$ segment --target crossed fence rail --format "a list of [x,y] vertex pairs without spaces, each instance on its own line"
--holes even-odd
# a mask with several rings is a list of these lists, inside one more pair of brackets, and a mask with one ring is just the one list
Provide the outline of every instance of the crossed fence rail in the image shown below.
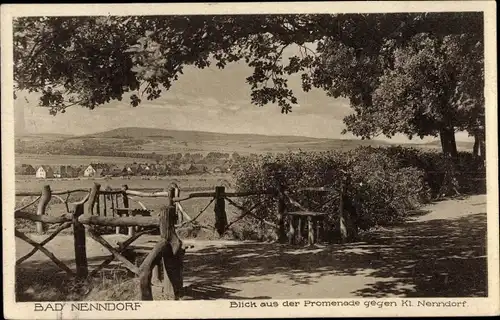
[[[35,222],[37,233],[44,234],[48,223],[57,226],[42,242],[37,242],[19,230],[15,229],[15,236],[34,246],[31,251],[16,261],[17,266],[39,251],[44,254],[61,269],[71,276],[84,279],[95,276],[98,272],[116,259],[127,269],[139,277],[142,300],[152,300],[152,277],[163,282],[164,292],[168,298],[179,299],[183,285],[183,259],[186,249],[176,231],[190,224],[216,230],[221,237],[235,224],[248,215],[275,229],[279,242],[300,243],[305,228],[307,232],[307,242],[311,245],[319,241],[326,213],[310,211],[293,198],[289,192],[279,189],[245,192],[227,192],[223,186],[216,187],[214,192],[195,192],[181,196],[178,186],[174,185],[167,191],[150,192],[131,190],[125,185],[120,189],[107,188],[102,191],[100,183],[95,183],[91,189],[76,189],[64,191],[52,191],[49,185],[44,186],[41,193],[31,192],[16,192],[16,196],[35,197],[32,201],[15,210],[15,219],[27,219]],[[62,231],[71,227],[73,228],[74,247],[76,270],[74,271],[44,247]],[[276,197],[278,201],[277,224],[258,216],[253,211],[263,204],[258,202],[248,209],[237,203],[233,198],[265,195]],[[144,261],[138,266],[129,260],[125,253],[132,248],[132,243],[142,236],[157,231],[160,238],[153,248],[148,252]],[[89,273],[86,249],[86,234],[109,251],[111,255]],[[121,233],[122,228],[127,228],[128,238],[116,247],[110,244],[102,235],[98,227],[114,227],[116,233]],[[181,202],[195,198],[210,198],[208,204],[193,217],[188,215]],[[167,204],[155,217],[138,198],[158,198],[166,198]],[[66,206],[67,213],[57,216],[46,215],[46,208],[52,198],[56,198]],[[197,220],[214,202],[215,225],[211,226],[202,224]],[[229,222],[226,213],[226,202],[242,213]],[[69,196],[74,193],[85,193],[84,197],[76,202],[69,202]],[[337,190],[322,188],[303,188],[302,191],[332,192]],[[36,214],[26,212],[27,208],[38,202]],[[132,209],[129,201],[136,201],[142,209]],[[287,202],[300,211],[286,211]],[[345,188],[342,187],[338,195],[341,199]],[[327,202],[334,201],[338,197],[331,197]],[[288,219],[288,232],[284,225]],[[339,210],[342,215],[342,205]]]

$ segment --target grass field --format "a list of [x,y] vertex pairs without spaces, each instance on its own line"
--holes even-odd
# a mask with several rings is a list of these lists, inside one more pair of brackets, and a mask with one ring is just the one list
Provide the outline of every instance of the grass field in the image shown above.
[[[55,191],[91,188],[95,182],[100,183],[103,189],[109,186],[113,188],[119,188],[126,183],[130,189],[168,189],[174,181],[181,189],[181,196],[191,192],[200,191],[214,191],[215,186],[225,186],[228,191],[233,190],[233,180],[231,174],[221,174],[215,175],[207,174],[205,175],[195,175],[164,177],[160,180],[148,180],[137,177],[132,177],[128,179],[117,178],[109,179],[38,179],[32,177],[20,176],[16,178],[16,192],[29,191],[39,192],[43,186],[48,184]],[[214,205],[212,202],[198,219],[201,224],[210,228],[198,229],[194,230],[190,229],[181,230],[186,237],[194,237],[206,239],[218,238],[214,232],[209,230],[214,226]],[[211,198],[195,198],[182,202],[182,207],[192,218],[200,213],[210,202]],[[153,215],[158,214],[161,208],[167,204],[167,199],[162,197],[154,198],[143,198],[137,197],[136,200],[140,201],[147,209],[152,210]],[[48,215],[56,216],[66,213],[66,206],[54,196],[46,209]],[[34,231],[34,224],[26,221],[16,220],[16,227],[25,232]],[[240,214],[239,210],[227,204],[226,211],[230,221]],[[34,197],[16,197],[16,208],[29,203]],[[75,193],[70,197],[70,202],[77,201],[85,196],[85,193]],[[140,209],[141,205],[136,201],[130,201],[129,207]],[[109,200],[106,204],[107,215],[112,215],[111,206]],[[104,204],[101,199],[100,208],[101,215],[104,211]],[[32,206],[26,210],[35,213],[36,206]],[[120,198],[119,205],[124,207]]]
[[202,190],[212,190],[218,185],[223,185],[227,188],[231,188],[233,183],[231,174],[223,173],[219,174],[185,175],[180,176],[150,177],[116,177],[108,179],[104,178],[86,178],[56,179],[38,179],[33,176],[16,176],[16,192],[25,191],[39,191],[45,185],[49,184],[52,190],[64,190],[86,188],[91,188],[94,182],[98,182],[104,188],[110,186],[113,188],[119,188],[125,184],[131,189],[168,189],[172,183],[176,183],[181,190],[189,191]]

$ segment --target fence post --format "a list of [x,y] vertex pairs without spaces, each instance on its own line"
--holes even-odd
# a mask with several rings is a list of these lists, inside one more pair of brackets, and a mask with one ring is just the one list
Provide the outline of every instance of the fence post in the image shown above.
[[303,230],[302,221],[302,216],[298,215],[300,216],[297,216],[298,221],[297,228],[297,237],[296,235],[297,240],[297,244],[301,244],[302,240],[302,234]]
[[173,297],[176,301],[180,298],[183,287],[183,266],[184,250],[182,247],[182,242],[178,237],[175,231],[176,207],[174,206],[170,206],[161,212],[159,223],[160,229],[160,236],[168,241],[168,244],[163,252],[163,284],[164,294],[169,298]]
[[294,244],[295,242],[295,233],[294,224],[295,216],[290,215],[288,216],[289,224],[288,241],[289,244]]
[[[128,185],[124,184],[121,189],[122,191],[122,196],[124,209],[130,209],[129,206],[129,200],[127,195],[126,192],[128,189]],[[135,233],[135,227],[133,226],[129,226],[128,229],[128,236],[133,236]],[[133,212],[129,211],[127,211],[127,215],[129,216],[133,215]]]
[[165,275],[162,275],[161,271],[160,271],[162,259],[158,259],[157,261],[153,262],[152,275],[152,282],[158,283],[162,281],[162,277]]
[[322,240],[322,226],[324,219],[323,221],[323,217],[317,217],[316,220],[316,243],[320,243]]
[[[109,195],[103,195],[103,214],[106,218],[107,214],[107,202],[106,200],[108,196],[109,198]],[[106,189],[106,191],[109,190],[109,185]]]
[[[168,207],[172,207],[173,206],[175,210],[177,211],[176,206],[173,200],[175,196],[176,191],[174,186],[171,186],[169,189],[168,206]],[[178,223],[178,221],[177,212],[174,220],[174,224]]]
[[215,219],[215,227],[220,236],[224,234],[228,222],[227,219],[225,207],[225,199],[224,201],[225,187],[223,186],[216,186],[215,191],[215,203],[214,207]]
[[345,186],[345,182],[343,177],[341,178],[340,193],[339,213],[338,226],[338,230],[341,243],[345,242],[347,238],[347,230],[346,221],[344,215],[344,202]]
[[88,204],[89,202],[88,211],[88,215],[93,215],[94,211],[94,207],[97,201],[97,199],[99,196],[99,192],[101,185],[98,183],[94,183],[93,187],[92,187],[90,192],[89,199]]
[[283,192],[283,188],[281,187],[279,188],[278,199],[278,215],[277,213],[278,221],[277,238],[279,243],[281,243],[285,242],[286,237],[285,230],[285,226],[284,219],[286,207],[285,200],[285,196]]
[[314,230],[314,223],[313,218],[310,214],[307,218],[308,224],[308,245],[313,245],[315,241]]
[[75,255],[76,271],[77,277],[82,278],[86,278],[88,275],[88,265],[86,251],[86,243],[85,228],[83,224],[79,222],[78,218],[84,214],[84,204],[75,204],[72,220],[73,225],[74,245]]
[[[164,292],[165,290],[172,294],[173,290],[171,284],[168,279],[165,268],[162,265],[162,259],[159,259],[154,265],[152,271],[152,278],[156,281],[164,281]],[[176,207],[173,199],[176,193],[176,189],[173,184],[169,191],[168,205],[167,210],[173,210],[174,214],[172,215],[173,219],[173,223],[176,224],[178,217],[176,211]],[[163,216],[163,211],[160,217],[160,221],[164,220],[162,225],[160,222],[160,234],[167,233],[168,226],[167,223],[168,218]],[[159,269],[162,268],[162,271]]]
[[[42,187],[41,197],[38,204],[37,211],[37,215],[45,215],[46,208],[51,198],[51,190],[49,185],[46,185]],[[43,234],[45,231],[45,227],[44,223],[40,222],[36,222],[36,229],[38,234]]]
[[[173,183],[172,186],[174,189],[173,197],[180,197],[180,190],[177,184]],[[175,209],[177,210],[177,218],[176,223],[180,223],[184,222],[184,217],[180,211],[180,210]],[[177,208],[176,204],[175,203],[174,204],[172,199],[172,201],[172,205],[173,205]]]
[[[175,204],[173,200],[175,194],[175,190],[173,186],[169,190],[169,195],[168,199],[167,208],[160,213],[160,225],[159,223],[160,236],[163,237],[163,235],[168,233],[168,211],[173,205],[175,210]],[[164,266],[162,268],[162,259],[159,259],[153,263],[152,274],[152,278],[155,282],[160,281],[169,282],[164,278],[168,278],[167,277]],[[175,224],[177,219],[176,215],[172,222]],[[164,213],[166,209],[167,213]]]
[[100,216],[101,215],[100,206],[100,200],[101,196],[98,194],[96,198],[96,212],[97,216]]
[[[113,194],[111,199],[112,205],[112,207],[113,217],[118,216],[119,216],[118,207],[119,209],[118,200],[118,194]],[[116,226],[115,228],[115,232],[116,234],[120,234],[120,226]]]

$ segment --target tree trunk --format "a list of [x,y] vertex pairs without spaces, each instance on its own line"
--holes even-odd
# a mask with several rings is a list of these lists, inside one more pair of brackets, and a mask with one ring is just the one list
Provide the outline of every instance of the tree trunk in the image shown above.
[[485,161],[486,159],[486,147],[485,142],[484,140],[480,140],[480,154],[481,160]]
[[358,236],[357,214],[355,206],[350,198],[347,192],[347,185],[348,181],[346,180],[342,182],[341,188],[339,218],[339,234],[341,242],[343,243],[356,241]]
[[446,136],[443,130],[440,130],[440,139],[442,151],[445,156],[448,152],[448,144],[446,138]]
[[455,162],[458,156],[454,129],[447,128],[442,128],[440,131],[440,137],[441,141],[442,149],[444,156],[450,160],[449,167],[445,170],[444,175],[444,179],[440,188],[439,197],[454,194],[459,194],[459,185],[456,173],[454,169]]
[[443,154],[446,156],[451,156],[452,158],[456,158],[458,154],[456,142],[454,129],[446,128],[444,128],[440,130],[440,137]]
[[477,159],[479,158],[479,147],[480,143],[479,138],[477,134],[474,134],[474,138],[473,153],[473,157]]
[[449,133],[450,145],[450,153],[451,157],[456,158],[457,158],[458,154],[457,146],[455,136],[455,132],[454,128],[453,128],[449,130],[448,135]]
[[479,148],[480,159],[484,161],[486,158],[486,151],[485,138],[485,134],[484,130],[481,130],[477,135],[478,142]]

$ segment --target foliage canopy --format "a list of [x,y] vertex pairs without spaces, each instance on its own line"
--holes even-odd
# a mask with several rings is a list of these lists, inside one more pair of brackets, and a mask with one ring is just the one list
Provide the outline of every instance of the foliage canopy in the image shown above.
[[[288,85],[289,75],[300,74],[303,89],[308,92],[312,87],[323,88],[330,96],[348,98],[355,113],[344,119],[348,131],[367,139],[382,133],[390,137],[398,132],[410,136],[441,135],[441,139],[454,144],[454,130],[466,130],[472,133],[484,126],[483,67],[483,13],[468,12],[462,13],[331,14],[299,15],[130,16],[54,17],[27,17],[15,19],[14,28],[15,89],[41,92],[40,104],[49,108],[54,115],[75,104],[93,109],[112,100],[122,100],[126,93],[130,93],[130,104],[135,107],[145,98],[149,100],[157,99],[182,73],[185,66],[191,65],[203,69],[213,64],[222,69],[229,63],[242,60],[254,70],[247,80],[251,90],[251,102],[257,105],[277,104],[284,114],[290,112],[298,100]],[[297,54],[285,61],[281,54],[288,46],[297,46]]]

